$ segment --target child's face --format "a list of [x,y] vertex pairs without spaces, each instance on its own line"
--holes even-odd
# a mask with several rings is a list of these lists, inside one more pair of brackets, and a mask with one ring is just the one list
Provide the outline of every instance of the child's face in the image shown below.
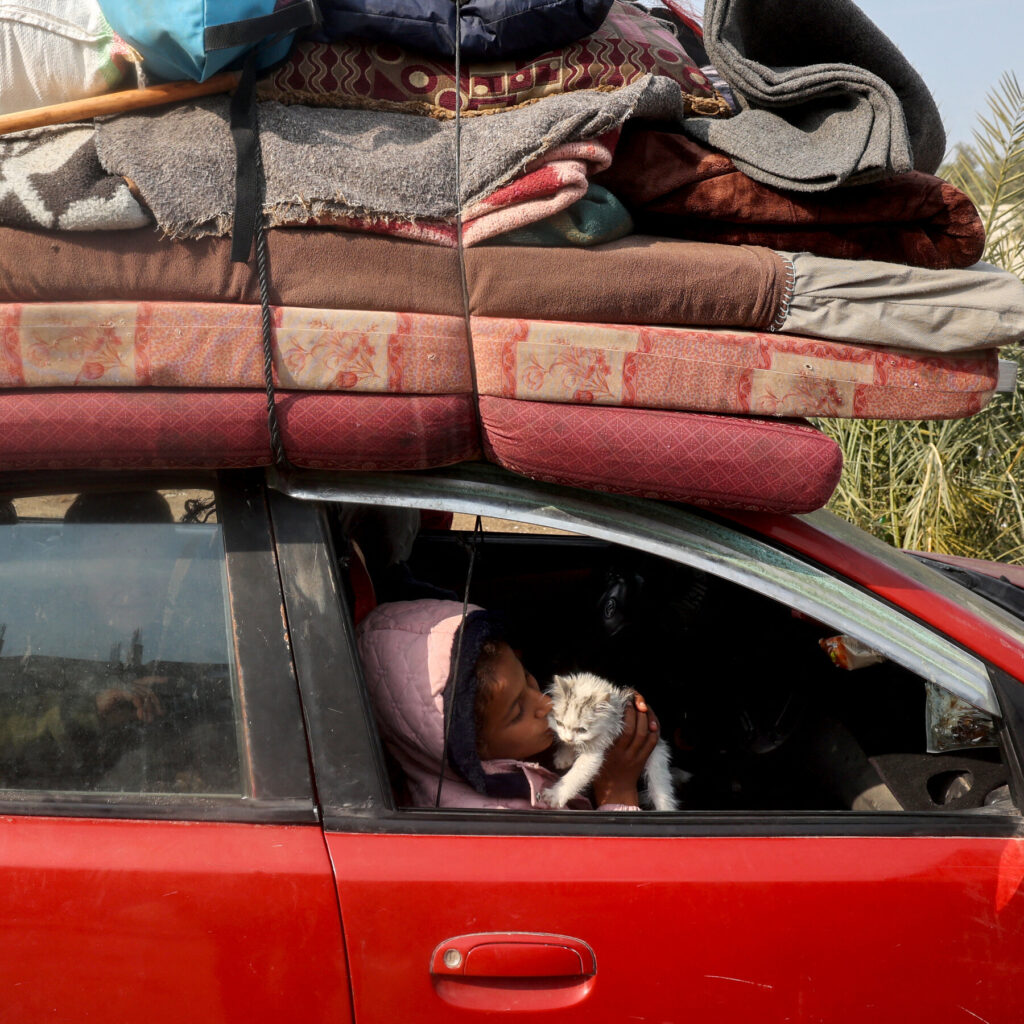
[[478,754],[482,760],[506,758],[525,760],[540,754],[551,746],[555,738],[548,725],[547,716],[551,709],[551,700],[541,692],[536,680],[524,667],[510,647],[503,643],[491,667],[494,683],[484,710],[483,723],[477,738]]

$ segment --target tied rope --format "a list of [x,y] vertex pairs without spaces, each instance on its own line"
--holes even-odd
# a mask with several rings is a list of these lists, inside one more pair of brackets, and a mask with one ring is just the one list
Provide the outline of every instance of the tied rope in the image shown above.
[[233,262],[248,263],[254,246],[259,287],[261,318],[261,341],[263,352],[263,371],[267,400],[267,419],[271,450],[275,465],[282,469],[289,469],[277,416],[273,372],[273,326],[269,296],[269,267],[263,213],[265,178],[259,139],[258,108],[255,97],[255,75],[258,51],[254,48],[247,56],[239,83],[231,102],[231,129],[236,151],[236,189],[231,258]]
[[[289,464],[284,448],[276,408],[273,368],[273,327],[269,297],[269,272],[264,222],[261,209],[255,223],[255,248],[260,296],[261,318],[261,336],[263,351],[263,371],[266,390],[268,427],[274,464],[280,468],[287,469]],[[262,197],[263,169],[261,149],[258,143],[255,148],[257,173],[260,184],[259,193]]]
[[444,725],[442,749],[434,807],[439,809],[445,769],[447,763],[451,722],[454,712],[457,685],[460,674],[463,636],[468,612],[470,590],[477,552],[483,540],[482,519],[477,514],[470,543],[470,553],[460,623],[457,634],[454,662],[451,678],[452,691],[444,709]]
[[474,348],[470,303],[463,238],[463,226],[461,201],[462,191],[462,139],[463,99],[461,84],[461,3],[456,4],[454,70],[456,99],[455,116],[455,165],[454,174],[456,215],[455,220],[457,257],[464,316],[472,390],[472,405],[478,436],[483,444],[484,429],[479,406],[479,390]]

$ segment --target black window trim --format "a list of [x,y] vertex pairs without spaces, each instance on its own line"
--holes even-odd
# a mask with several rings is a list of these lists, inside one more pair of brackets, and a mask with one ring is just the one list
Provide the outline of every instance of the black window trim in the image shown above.
[[270,491],[270,509],[280,565],[284,602],[313,764],[321,815],[338,819],[351,813],[374,816],[391,809],[392,799],[370,704],[357,662],[354,632],[338,574],[338,560],[323,511],[319,506]]

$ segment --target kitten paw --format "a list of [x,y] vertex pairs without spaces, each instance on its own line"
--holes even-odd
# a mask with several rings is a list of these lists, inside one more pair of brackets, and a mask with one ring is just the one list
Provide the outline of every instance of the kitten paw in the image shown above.
[[563,808],[567,802],[562,796],[560,791],[556,785],[543,790],[538,795],[538,802],[543,806],[554,809]]

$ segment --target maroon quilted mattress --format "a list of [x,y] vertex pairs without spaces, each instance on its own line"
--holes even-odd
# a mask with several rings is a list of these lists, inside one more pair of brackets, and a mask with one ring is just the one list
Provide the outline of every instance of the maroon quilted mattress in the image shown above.
[[[72,390],[21,390],[0,392],[0,421],[3,425],[0,470],[70,469],[239,468],[271,464],[265,393],[257,391],[185,391],[165,389],[78,389]],[[471,396],[336,395],[314,392],[280,392],[277,397],[278,415],[287,456],[298,467],[343,470],[405,470],[435,467],[479,457],[478,436]]]
[[[783,512],[807,511],[822,506],[833,492],[841,467],[841,452],[833,440],[805,423],[640,409],[564,405],[483,396],[478,404],[487,458],[531,478],[607,491],[724,507]],[[88,389],[0,390],[0,421],[3,425],[0,470],[207,468],[256,467],[272,463],[264,394],[254,390]],[[470,395],[359,395],[318,392],[280,392],[278,410],[286,454],[297,467],[342,470],[410,470],[447,465],[480,457],[477,423]]]
[[825,505],[839,480],[843,456],[836,442],[807,423],[656,410],[563,405],[482,396],[480,402],[485,454],[493,461],[513,471],[535,479],[610,492],[681,501],[706,506],[795,513],[810,511]]

